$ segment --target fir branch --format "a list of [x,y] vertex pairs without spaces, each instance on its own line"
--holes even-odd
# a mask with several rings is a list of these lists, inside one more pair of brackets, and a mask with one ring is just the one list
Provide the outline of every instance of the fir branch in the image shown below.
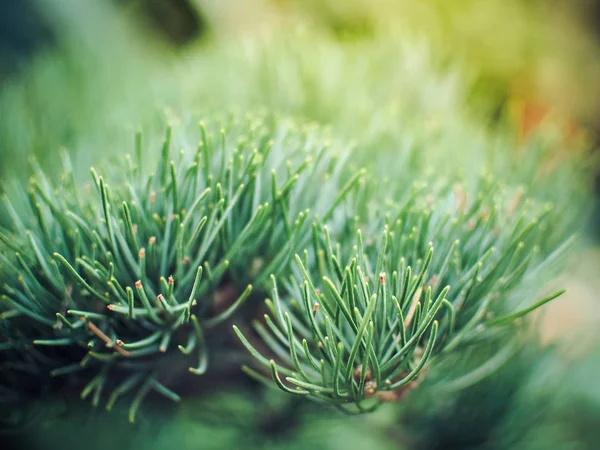
[[[384,228],[377,246],[373,229],[357,230],[353,240],[348,234],[337,235],[338,242],[334,246],[328,227],[320,223],[313,231],[313,246],[304,258],[296,256],[297,271],[293,283],[285,283],[285,293],[280,293],[273,278],[275,306],[266,318],[272,338],[259,323],[256,329],[276,359],[261,354],[236,327],[236,333],[258,361],[268,368],[281,389],[337,404],[353,404],[355,412],[370,410],[377,402],[400,396],[405,389],[412,389],[430,365],[454,351],[479,341],[495,338],[494,328],[514,325],[516,320],[560,295],[562,291],[514,311],[509,299],[525,290],[528,275],[557,255],[552,252],[542,256],[538,247],[548,245],[544,234],[535,230],[554,219],[546,207],[534,207],[530,210],[513,211],[500,184],[487,184],[487,190],[472,203],[462,200],[450,214],[451,221],[441,207],[449,196],[457,195],[451,185],[434,192],[438,200],[430,207],[425,201],[403,204],[387,203],[384,211],[369,218],[368,225],[381,223]],[[489,228],[498,230],[492,234],[482,233],[470,224],[494,207],[500,214],[484,216]],[[281,379],[278,374],[292,371],[291,375]],[[302,299],[298,309],[292,299]],[[506,362],[507,358],[498,356],[497,361]],[[499,367],[495,363],[485,374]],[[422,197],[432,195],[423,190]]]
[[[315,217],[343,213],[345,199],[354,194],[357,177],[346,169],[338,158],[347,150],[329,147],[324,152],[316,129],[298,133],[293,124],[264,115],[220,123],[215,120],[201,126],[199,150],[170,155],[174,132],[169,127],[154,172],[142,174],[140,158],[129,171],[109,170],[106,178],[91,170],[96,191],[86,192],[69,177],[61,177],[61,183],[50,183],[39,169],[32,182],[32,208],[0,232],[2,257],[10,267],[22,266],[24,275],[14,276],[12,269],[0,271],[0,292],[3,298],[2,313],[12,326],[2,328],[2,341],[23,349],[21,334],[48,358],[37,362],[36,370],[41,382],[49,375],[76,374],[83,370],[97,373],[81,394],[86,397],[94,390],[93,402],[98,403],[101,387],[123,383],[110,395],[109,406],[129,390],[137,390],[129,419],[134,420],[137,407],[151,388],[174,399],[175,395],[151,381],[153,372],[165,366],[178,355],[197,355],[190,371],[201,376],[209,366],[210,337],[203,332],[232,319],[245,303],[253,300],[251,283],[257,293],[265,291],[270,274],[286,273],[292,255],[300,251],[310,235],[310,223]],[[240,294],[227,305],[216,305],[216,294],[227,284]],[[263,263],[256,271],[249,270],[247,262],[258,259]],[[274,173],[272,190],[262,182]],[[56,353],[58,347],[70,347],[69,353]],[[84,365],[79,349],[84,350]]]

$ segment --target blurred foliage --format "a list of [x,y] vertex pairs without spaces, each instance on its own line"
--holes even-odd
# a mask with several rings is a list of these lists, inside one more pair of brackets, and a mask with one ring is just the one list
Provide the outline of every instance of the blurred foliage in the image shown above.
[[435,449],[503,450],[516,448],[526,450],[558,449],[595,450],[600,435],[597,426],[600,415],[600,390],[595,378],[600,366],[600,352],[596,351],[584,361],[572,361],[569,365],[552,347],[543,351],[533,345],[522,350],[511,363],[488,379],[457,394],[433,392],[431,396],[409,395],[401,406],[392,403],[369,416],[345,417],[321,405],[297,401],[276,390],[266,390],[248,385],[241,390],[221,391],[183,404],[177,410],[159,403],[149,403],[141,421],[133,427],[127,423],[127,410],[117,408],[109,415],[92,411],[84,404],[61,399],[35,404],[36,409],[48,409],[54,413],[36,423],[27,434],[1,437],[8,448],[27,448],[43,450],[60,447],[66,450],[81,448],[83,441],[89,450],[139,448],[151,450],[173,446],[180,449],[212,449],[239,448],[292,449],[311,448],[322,450],[349,448],[404,449],[408,450]]
[[559,2],[544,0],[458,0],[451,2],[440,0],[349,0],[342,2],[335,0],[272,0],[284,11],[288,12],[292,18],[299,14],[305,15],[342,37],[361,38],[384,26],[400,29],[403,36],[424,36],[437,50],[441,49],[455,61],[460,61],[477,76],[471,99],[476,102],[492,98],[498,106],[514,95],[528,99],[542,100],[581,122],[598,126],[597,115],[600,105],[596,99],[600,97],[600,65],[596,56],[600,53],[600,42],[593,38],[593,31],[598,25],[581,26],[589,8],[585,1]]
[[[421,167],[431,160],[457,171],[477,173],[480,166],[514,165],[516,181],[529,185],[531,174],[536,173],[536,185],[549,177],[530,164],[539,160],[539,152],[546,152],[550,168],[563,164],[578,164],[575,171],[563,170],[570,178],[568,185],[572,185],[578,172],[590,161],[576,157],[565,157],[565,153],[590,148],[584,135],[567,140],[551,126],[554,137],[546,133],[544,139],[553,138],[553,143],[528,145],[527,164],[516,164],[520,136],[514,132],[514,117],[501,120],[500,130],[491,128],[492,117],[483,110],[472,109],[468,100],[472,79],[459,65],[448,62],[448,54],[422,41],[409,40],[392,30],[382,30],[368,39],[342,43],[316,28],[297,26],[286,31],[274,29],[264,38],[221,39],[178,56],[151,41],[147,43],[120,21],[108,18],[103,22],[98,12],[80,18],[80,23],[58,52],[37,61],[24,76],[10,80],[0,97],[0,111],[10,111],[2,125],[1,148],[22,156],[15,161],[21,164],[24,148],[46,158],[61,146],[77,150],[78,158],[84,159],[96,150],[109,155],[116,141],[122,142],[137,129],[153,133],[157,120],[165,116],[175,123],[200,107],[255,109],[262,107],[330,125],[337,131],[360,143],[366,156],[373,151],[386,152],[393,158],[397,148],[422,147],[423,151],[417,152]],[[98,47],[92,35],[104,38],[106,46]],[[86,30],[85,39],[81,39],[82,28]]]

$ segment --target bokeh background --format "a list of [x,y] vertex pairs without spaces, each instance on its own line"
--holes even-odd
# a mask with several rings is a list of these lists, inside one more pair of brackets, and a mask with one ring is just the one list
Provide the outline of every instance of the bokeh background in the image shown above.
[[[461,167],[471,163],[479,148],[496,147],[510,153],[510,145],[498,136],[525,139],[540,128],[550,126],[561,131],[551,156],[560,164],[584,147],[578,169],[595,176],[600,127],[600,1],[591,0],[162,0],[0,0],[0,178],[4,191],[28,176],[28,160],[33,154],[50,173],[60,163],[59,149],[68,149],[83,179],[89,166],[120,152],[140,129],[151,143],[164,121],[184,121],[199,108],[268,108],[328,125],[371,150],[426,143]],[[119,411],[90,416],[85,405],[58,403],[39,405],[39,412],[50,410],[37,434],[0,437],[2,448],[181,448],[188,449],[267,448],[356,449],[360,448],[453,449],[597,449],[600,445],[600,243],[600,218],[597,198],[591,198],[585,215],[572,218],[582,234],[577,251],[557,285],[566,286],[569,293],[538,313],[540,336],[507,367],[456,395],[409,398],[401,410],[390,405],[367,417],[345,418],[273,393],[254,394],[242,385],[172,409],[164,421],[164,405],[149,410],[144,421],[133,428]],[[526,184],[532,170],[515,157],[514,170],[516,181]],[[550,178],[540,187],[556,193],[567,180]],[[401,121],[401,132],[393,133],[392,121]],[[596,181],[595,196],[600,195],[600,183]]]

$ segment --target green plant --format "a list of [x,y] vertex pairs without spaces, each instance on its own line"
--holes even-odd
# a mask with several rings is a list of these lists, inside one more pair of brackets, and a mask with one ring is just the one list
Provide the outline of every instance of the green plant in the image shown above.
[[[329,401],[344,409],[350,404],[361,411],[373,409],[379,402],[397,399],[414,386],[427,367],[443,357],[454,359],[469,345],[495,342],[497,348],[491,359],[465,377],[482,377],[478,372],[490,373],[511,358],[517,349],[518,321],[524,315],[558,296],[559,292],[532,303],[523,298],[523,288],[552,262],[558,254],[548,255],[549,228],[556,219],[549,207],[518,208],[496,183],[482,184],[475,201],[466,201],[460,192],[443,185],[436,189],[414,189],[404,202],[383,202],[385,214],[370,213],[363,226],[368,239],[365,245],[360,229],[355,240],[351,235],[339,236],[337,244],[332,244],[327,228],[316,226],[312,250],[296,257],[298,271],[287,280],[283,279],[285,295],[281,298],[274,279],[272,301],[268,299],[265,323],[255,322],[255,330],[281,364],[265,357],[235,328],[236,333],[259,362],[270,368],[272,377],[283,391]],[[378,244],[374,241],[378,230],[384,232]],[[246,371],[257,378],[258,373],[246,366]]]
[[[244,116],[213,114],[205,126],[179,134],[168,131],[155,165],[149,169],[140,134],[136,139],[135,155],[105,178],[92,169],[92,182],[81,189],[65,156],[65,170],[58,184],[37,170],[27,191],[20,192],[29,208],[19,211],[5,198],[12,224],[0,231],[1,349],[6,361],[0,379],[3,390],[16,395],[32,385],[52,389],[52,379],[62,376],[82,387],[81,394],[97,405],[106,396],[109,410],[124,394],[133,394],[128,418],[133,421],[139,406],[151,389],[177,402],[173,375],[186,369],[200,376],[212,365],[234,367],[242,360],[224,326],[235,322],[235,332],[245,346],[269,369],[275,382],[282,390],[326,401],[348,411],[369,411],[382,401],[396,400],[442,357],[452,358],[466,347],[483,342],[496,342],[499,349],[485,370],[493,370],[511,357],[520,317],[560,294],[554,294],[532,303],[526,297],[566,245],[559,218],[551,206],[522,198],[520,191],[483,175],[475,181],[416,172],[399,182],[384,183],[353,163],[358,153],[341,144],[327,141],[322,130],[266,115]],[[264,323],[255,319],[260,300],[271,292]],[[245,365],[245,372],[264,381],[260,372]],[[183,148],[171,157],[171,146]],[[245,325],[253,321],[256,335]]]
[[[344,154],[314,141],[319,130],[293,131],[292,124],[268,118],[260,119],[224,117],[221,130],[201,128],[197,152],[181,152],[170,161],[171,130],[167,134],[153,174],[146,174],[142,167],[141,135],[136,140],[136,159],[128,159],[130,166],[114,178],[115,185],[92,170],[93,182],[81,191],[68,167],[58,187],[37,171],[28,193],[30,211],[18,215],[6,197],[6,207],[11,213],[12,227],[0,234],[3,247],[1,259],[2,288],[2,351],[10,356],[2,376],[22,387],[22,379],[11,380],[21,371],[34,372],[43,379],[48,370],[53,377],[81,372],[95,373],[81,393],[97,405],[104,389],[113,388],[107,404],[110,409],[120,395],[134,388],[139,389],[131,408],[131,417],[150,388],[178,401],[178,396],[159,381],[157,373],[184,355],[196,354],[196,361],[190,371],[200,375],[206,370],[211,339],[205,334],[227,320],[251,296],[252,283],[260,289],[271,274],[278,274],[308,238],[309,222],[319,215],[322,220],[343,219],[343,203],[361,179],[362,172],[345,180]],[[31,360],[28,365],[19,360],[23,353]]]

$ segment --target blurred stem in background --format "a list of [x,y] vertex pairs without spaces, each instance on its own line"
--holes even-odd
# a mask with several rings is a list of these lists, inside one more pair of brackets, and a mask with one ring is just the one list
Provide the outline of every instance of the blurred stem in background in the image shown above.
[[191,0],[112,0],[136,19],[154,31],[158,36],[176,46],[183,46],[192,42],[203,39],[209,32],[208,22],[198,4]]
[[55,31],[41,13],[34,0],[25,0],[18,2],[7,0],[0,0],[0,81],[20,67],[26,59],[34,57],[37,52],[54,43],[55,39]]

